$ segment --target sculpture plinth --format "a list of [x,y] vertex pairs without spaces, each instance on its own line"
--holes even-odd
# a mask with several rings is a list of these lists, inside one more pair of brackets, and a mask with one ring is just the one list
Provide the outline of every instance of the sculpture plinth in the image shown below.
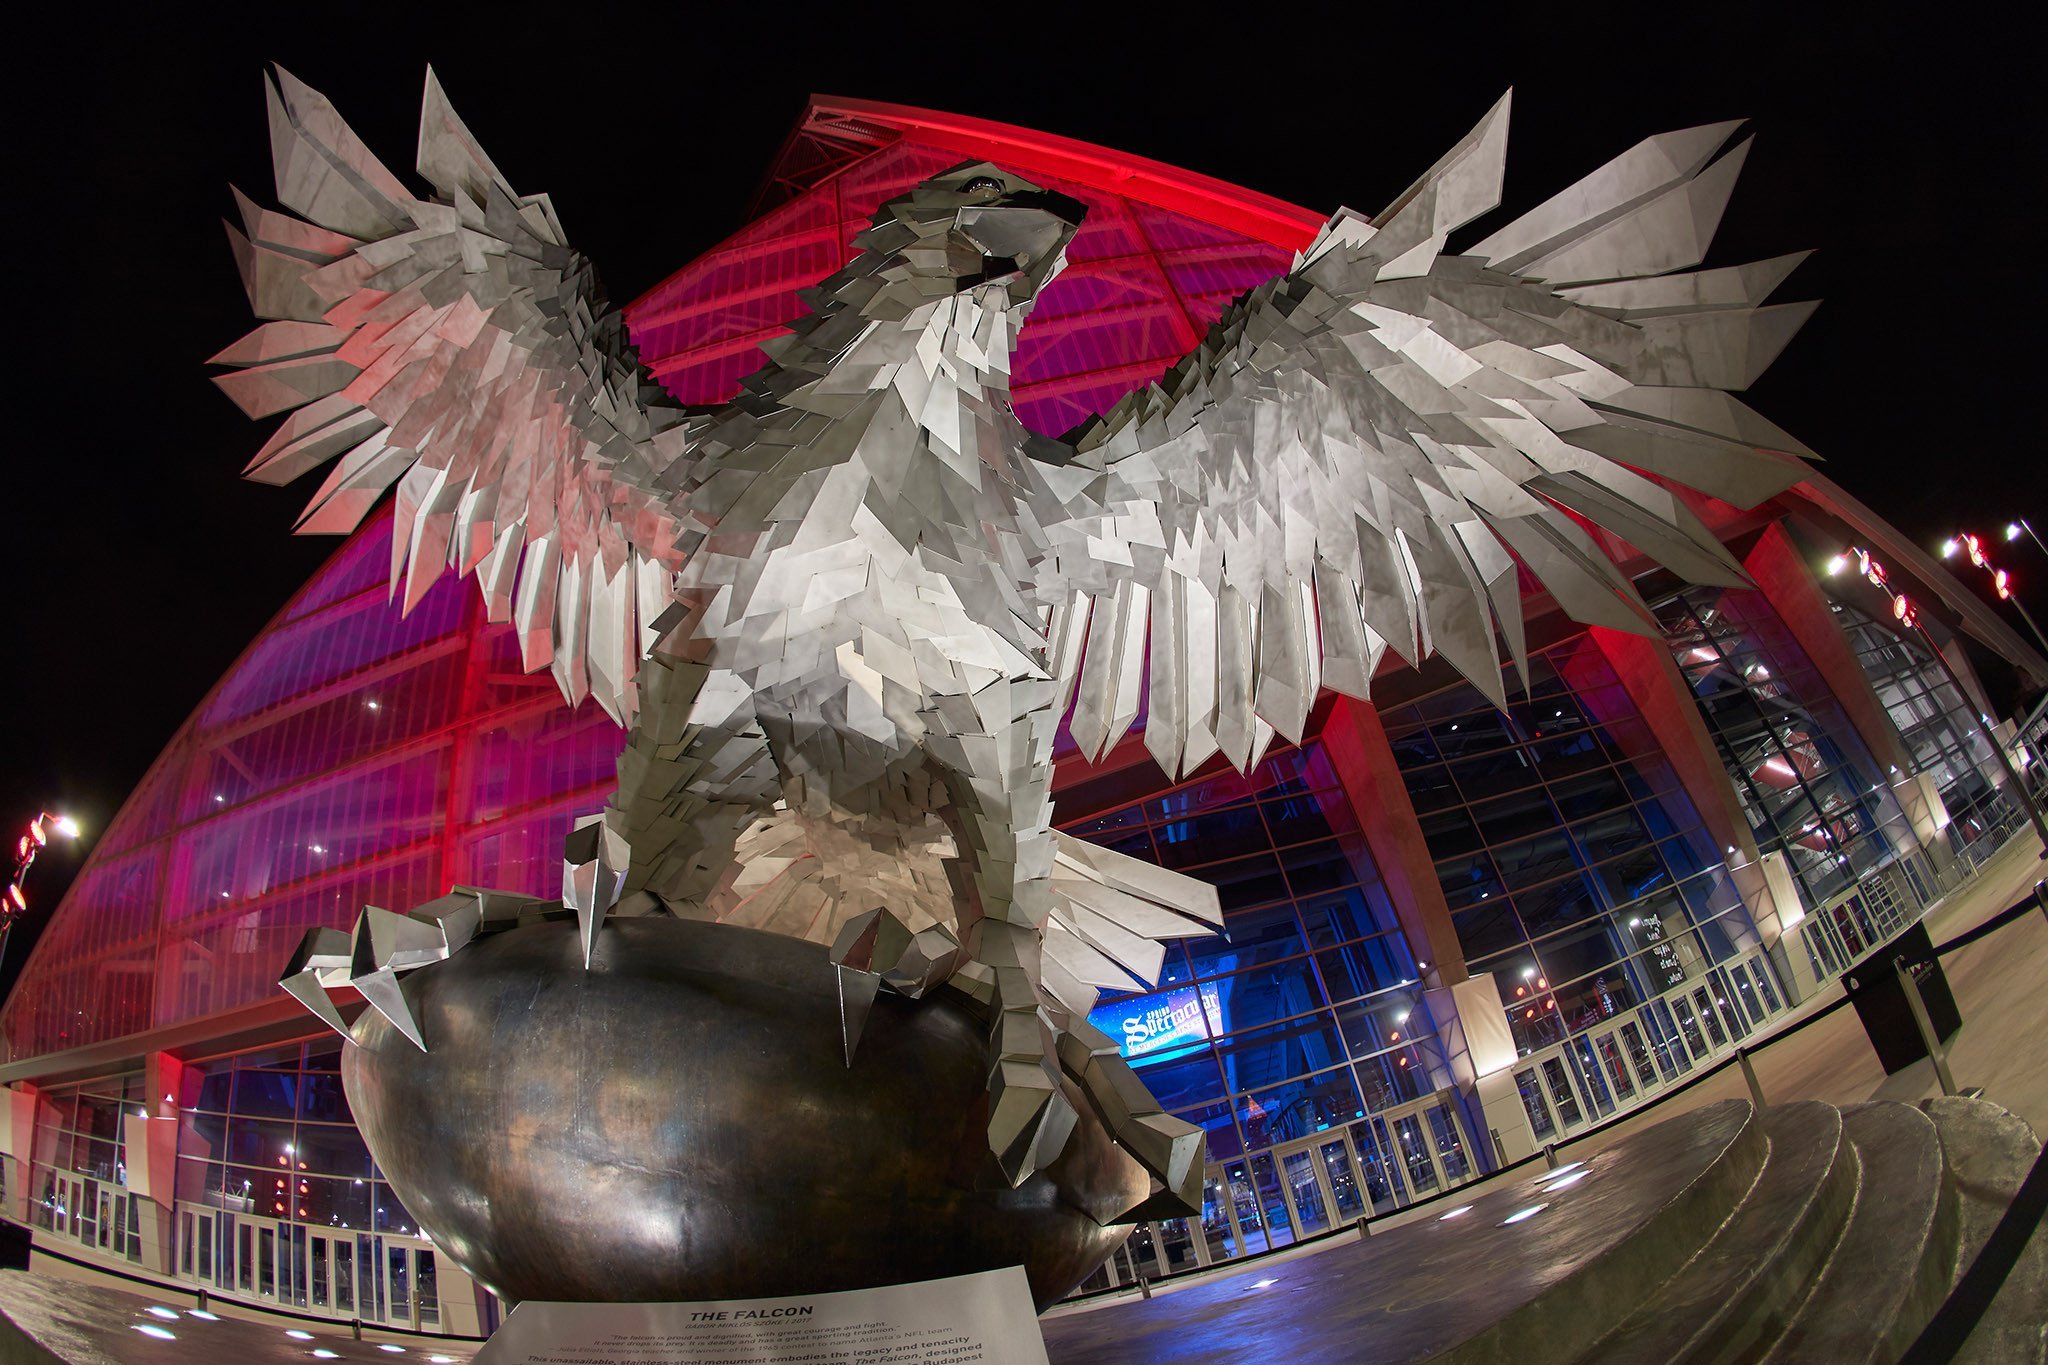
[[843,1059],[836,977],[822,946],[734,927],[662,918],[608,922],[585,972],[575,923],[551,921],[491,935],[402,981],[406,998],[431,1044],[424,1054],[374,1010],[356,1019],[342,1069],[357,1123],[394,1190],[438,1245],[478,1279],[508,1298],[628,1301],[699,1300],[851,1289],[1023,1264],[1041,1307],[1064,1294],[1112,1252],[1129,1227],[1103,1223],[1147,1196],[1147,1173],[1111,1141],[1074,1091],[1081,1119],[1058,1161],[1011,1189],[985,1142],[987,1050],[981,1023],[950,999],[877,998],[851,1067]]

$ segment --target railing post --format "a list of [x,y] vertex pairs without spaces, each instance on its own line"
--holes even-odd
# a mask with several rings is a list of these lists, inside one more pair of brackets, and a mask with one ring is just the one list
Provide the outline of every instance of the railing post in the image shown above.
[[1750,1093],[1755,1110],[1760,1115],[1767,1109],[1768,1103],[1752,1063],[1750,1051],[1747,1047],[1737,1047],[1737,1059]]
[[1559,1165],[1556,1153],[1556,1146],[1553,1142],[1544,1146],[1543,1153],[1547,1168],[1554,1169]]
[[1947,1059],[1946,1051],[1936,1033],[1912,973],[1902,956],[1894,959],[1892,964],[1923,1043],[1933,1064],[1939,1086],[1943,1095],[1952,1097],[1958,1093]]
[[1356,1218],[1356,1230],[1361,1241],[1370,1238],[1370,1213]]

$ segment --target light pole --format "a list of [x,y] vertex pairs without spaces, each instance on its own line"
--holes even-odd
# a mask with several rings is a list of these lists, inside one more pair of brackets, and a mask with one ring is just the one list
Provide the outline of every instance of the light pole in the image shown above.
[[13,925],[27,909],[24,887],[25,879],[38,854],[53,835],[73,840],[80,835],[80,827],[72,817],[44,812],[38,814],[18,841],[14,869],[4,895],[0,897],[0,966],[4,966],[5,956]]
[[[2043,648],[2044,654],[2048,654],[2048,638],[2012,590],[2009,573],[1992,562],[1980,537],[1967,532],[1961,532],[1945,541],[1940,549],[1944,559],[1951,559],[1959,552],[1964,552],[1972,564],[1985,571],[1991,580],[1995,595],[2002,601],[2009,602],[2018,612]],[[2007,541],[2015,539],[2026,523],[2017,522],[2007,526]]]
[[1893,618],[1901,625],[1918,631],[1936,662],[1973,715],[2007,781],[2008,789],[2019,799],[2042,842],[2041,858],[2048,861],[2048,827],[2038,806],[1985,717],[1969,705],[1969,693],[1937,644],[1922,622],[1917,608],[1906,594],[1897,591],[1890,585],[1885,568],[1864,549],[1852,545],[1845,554],[1833,557],[1825,567],[1830,575],[1836,575],[1853,563],[1861,576],[1884,592],[1890,600]]
[[2023,533],[2033,540],[2038,550],[2048,555],[2048,544],[2044,544],[2040,536],[2025,517],[2008,524],[2005,531],[2005,539],[2009,542],[2017,539]]

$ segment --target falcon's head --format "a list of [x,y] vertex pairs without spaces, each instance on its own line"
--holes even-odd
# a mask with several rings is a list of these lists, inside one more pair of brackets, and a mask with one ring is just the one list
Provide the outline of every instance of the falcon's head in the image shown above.
[[856,239],[856,244],[887,259],[882,269],[873,273],[897,287],[883,286],[883,295],[930,297],[999,285],[1012,306],[1028,306],[1065,264],[1064,250],[1077,231],[1086,210],[1079,200],[1042,188],[987,162],[970,162],[935,176],[879,208],[872,225]]

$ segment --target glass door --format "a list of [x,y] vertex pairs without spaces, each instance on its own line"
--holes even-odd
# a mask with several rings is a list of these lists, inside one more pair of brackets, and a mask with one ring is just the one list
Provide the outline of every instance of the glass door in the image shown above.
[[1244,1245],[1242,1233],[1238,1226],[1227,1173],[1222,1167],[1210,1167],[1205,1175],[1202,1235],[1209,1263],[1242,1255]]
[[1368,1212],[1362,1187],[1354,1173],[1355,1169],[1348,1142],[1340,1134],[1336,1140],[1323,1142],[1319,1154],[1337,1218],[1347,1222],[1354,1221]]
[[1399,1160],[1394,1156],[1391,1138],[1383,1118],[1375,1115],[1350,1127],[1349,1134],[1353,1150],[1358,1158],[1367,1196],[1375,1213],[1383,1213],[1409,1202]]
[[1284,1182],[1291,1197],[1296,1224],[1302,1237],[1312,1237],[1330,1230],[1329,1210],[1330,1200],[1323,1188],[1317,1169],[1319,1163],[1310,1148],[1304,1146],[1279,1157]]

